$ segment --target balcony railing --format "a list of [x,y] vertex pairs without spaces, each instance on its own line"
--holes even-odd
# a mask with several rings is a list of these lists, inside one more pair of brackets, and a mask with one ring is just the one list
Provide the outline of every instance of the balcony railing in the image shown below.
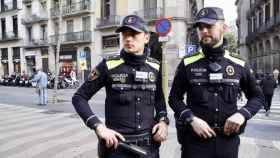
[[8,54],[4,55],[2,55],[1,58],[1,60],[8,60]]
[[[91,8],[91,2],[89,0],[85,0],[83,1],[79,1],[81,2],[74,3],[70,5],[62,6],[62,16],[65,17],[74,16],[86,13],[89,13]],[[52,18],[56,18],[60,15],[59,6],[57,6],[55,7],[50,9],[51,15]]]
[[27,39],[25,40],[24,45],[25,48],[41,47],[45,47],[48,46],[48,39],[46,38],[44,39],[33,39],[30,41]]
[[22,24],[24,25],[28,25],[39,22],[46,21],[48,20],[48,17],[47,13],[41,13],[40,15],[36,15],[36,14],[30,16],[26,16],[26,17],[22,19]]
[[120,25],[121,18],[122,17],[117,15],[113,15],[106,18],[103,18],[97,19],[97,28],[105,27],[109,27],[116,26]]
[[135,12],[135,14],[141,17],[145,20],[149,22],[150,21],[156,20],[161,18],[165,16],[166,17],[169,17],[177,19],[189,19],[191,18],[187,18],[184,12],[178,10],[178,8],[174,7],[169,7],[165,8],[165,15],[163,13],[163,8],[159,7],[155,8],[148,8],[141,10]]
[[18,40],[19,39],[17,34],[16,33],[12,31],[13,32],[8,32],[0,34],[0,42],[2,42],[14,40]]
[[[63,34],[60,34],[61,42],[63,44],[82,43],[86,43],[91,42],[92,38],[92,32],[90,31],[81,31],[77,32],[71,32]],[[56,43],[58,39],[58,35],[51,35],[50,38],[50,43],[52,44],[56,44]]]
[[17,10],[18,8],[17,3],[9,2],[11,3],[5,3],[1,5],[1,12],[6,12],[14,10]]
[[27,4],[27,3],[31,3],[33,1],[31,0],[23,0],[22,3]]

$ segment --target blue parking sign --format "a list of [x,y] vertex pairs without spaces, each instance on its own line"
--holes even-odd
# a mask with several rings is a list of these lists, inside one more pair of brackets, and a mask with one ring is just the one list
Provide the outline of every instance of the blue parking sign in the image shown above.
[[197,46],[195,45],[186,45],[186,55],[189,56],[197,52]]

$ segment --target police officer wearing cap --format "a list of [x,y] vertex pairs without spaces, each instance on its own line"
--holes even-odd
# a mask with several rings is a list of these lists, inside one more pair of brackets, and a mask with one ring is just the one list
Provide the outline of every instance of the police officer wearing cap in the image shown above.
[[[159,62],[152,58],[148,57],[149,53],[149,49],[143,46],[149,41],[148,29],[143,19],[135,15],[128,15],[123,20],[121,26],[117,28],[116,33],[121,33],[123,42],[123,47],[119,56],[109,57],[101,62],[96,67],[91,73],[88,79],[77,91],[72,98],[72,102],[76,110],[87,126],[95,131],[99,139],[99,157],[104,157],[108,158],[119,157],[126,158],[131,157],[136,158],[140,155],[135,155],[131,152],[120,147],[119,143],[122,142],[135,145],[147,151],[147,158],[159,158],[159,147],[161,142],[167,139],[167,130],[169,122],[167,115],[166,105],[162,89],[161,70]],[[94,94],[102,88],[104,86],[106,91],[105,110],[105,124],[103,124],[96,114],[90,108],[88,102]]]
[[[239,136],[244,130],[247,120],[253,117],[264,104],[264,98],[260,88],[256,86],[256,81],[250,71],[249,65],[241,59],[231,55],[231,53],[225,49],[226,45],[226,41],[223,37],[226,27],[224,23],[224,17],[222,9],[214,7],[208,7],[200,10],[197,16],[194,27],[198,28],[201,50],[190,56],[184,57],[177,69],[169,97],[169,103],[175,114],[178,127],[179,141],[182,146],[182,158],[237,158],[240,141]],[[239,87],[244,92],[248,101],[240,110],[237,106],[237,98]],[[186,102],[184,102],[184,96],[186,93]]]

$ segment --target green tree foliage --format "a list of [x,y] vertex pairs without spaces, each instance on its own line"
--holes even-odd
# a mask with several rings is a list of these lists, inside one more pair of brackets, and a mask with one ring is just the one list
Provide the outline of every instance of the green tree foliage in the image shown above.
[[226,33],[225,36],[226,40],[227,38],[228,44],[227,49],[232,53],[237,54],[238,53],[237,50],[237,39],[235,35],[233,34],[235,33],[233,33],[229,32],[231,33]]

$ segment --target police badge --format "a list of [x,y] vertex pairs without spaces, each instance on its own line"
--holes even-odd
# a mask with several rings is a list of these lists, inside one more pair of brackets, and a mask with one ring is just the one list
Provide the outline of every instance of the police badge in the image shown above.
[[150,82],[155,82],[156,78],[154,73],[153,72],[149,72],[148,77]]
[[235,74],[235,71],[233,66],[229,65],[226,67],[226,71],[227,75],[232,76]]

